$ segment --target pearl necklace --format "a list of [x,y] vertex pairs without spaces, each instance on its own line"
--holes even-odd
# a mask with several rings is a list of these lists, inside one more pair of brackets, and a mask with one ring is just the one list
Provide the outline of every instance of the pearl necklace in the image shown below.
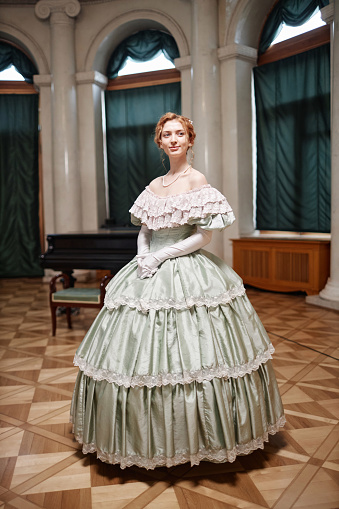
[[[174,183],[179,177],[187,172],[192,166],[190,164],[185,170],[178,174],[174,180],[168,184],[165,184],[164,178],[166,177],[164,175],[162,178],[162,183],[163,187],[168,187]],[[169,172],[165,175],[167,176]]]

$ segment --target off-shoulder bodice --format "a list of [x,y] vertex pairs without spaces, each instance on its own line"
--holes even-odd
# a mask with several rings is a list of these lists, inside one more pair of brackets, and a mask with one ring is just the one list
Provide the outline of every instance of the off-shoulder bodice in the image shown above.
[[152,192],[148,186],[145,189],[138,197],[130,210],[132,223],[136,225],[145,224],[149,229],[156,230],[181,226],[185,224],[196,225],[208,230],[216,229],[221,230],[232,224],[235,219],[233,212],[225,196],[216,189],[208,184],[201,187],[185,192],[179,194],[162,197]]

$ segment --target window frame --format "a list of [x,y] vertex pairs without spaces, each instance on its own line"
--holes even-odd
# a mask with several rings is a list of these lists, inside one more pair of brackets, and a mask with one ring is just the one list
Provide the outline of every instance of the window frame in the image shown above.
[[107,91],[117,90],[128,89],[152,86],[173,83],[177,82],[181,82],[181,74],[179,70],[171,68],[173,69],[160,70],[158,71],[149,71],[144,73],[140,73],[123,76],[119,76],[115,78],[108,80]]
[[259,66],[279,60],[314,49],[330,42],[330,25],[325,25],[300,35],[291,38],[271,46],[262,54],[258,56],[257,65]]
[[[270,46],[264,53],[258,55],[257,62],[257,66],[259,66],[287,58],[310,50],[331,42],[331,36],[330,25],[327,24],[281,42]],[[257,230],[260,235],[267,236],[273,235],[279,237],[283,236],[304,237],[319,237],[327,239],[331,239],[331,233],[313,232],[282,231],[270,230]],[[262,31],[268,18],[267,17],[262,29]],[[260,41],[262,32],[261,30],[259,41]]]

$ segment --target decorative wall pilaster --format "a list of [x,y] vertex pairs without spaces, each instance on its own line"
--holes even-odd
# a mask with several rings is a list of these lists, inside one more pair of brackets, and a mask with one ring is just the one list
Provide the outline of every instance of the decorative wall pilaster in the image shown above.
[[228,198],[236,216],[237,220],[231,229],[227,229],[224,234],[224,258],[228,264],[232,265],[232,247],[230,239],[253,234],[254,230],[253,161],[252,132],[253,132],[251,95],[252,69],[257,60],[257,49],[239,44],[231,44],[218,49],[218,56],[220,60],[221,78],[221,101],[222,123],[221,137],[223,168],[223,192]]
[[181,98],[182,114],[190,119],[192,115],[191,106],[191,94],[192,84],[191,73],[192,71],[191,56],[187,56],[175,59],[174,64],[177,69],[181,72]]
[[76,74],[78,105],[78,122],[80,178],[82,193],[82,225],[84,230],[95,230],[104,224],[105,219],[108,217],[108,184],[106,180],[105,165],[106,142],[105,137],[105,122],[103,118],[104,110],[104,92],[108,82],[107,77],[97,71],[89,71],[87,72],[81,72]]
[[54,183],[53,176],[53,161],[52,138],[51,105],[51,87],[52,79],[51,75],[40,75],[33,76],[35,88],[39,91],[40,113],[39,118],[42,153],[41,155],[42,159],[43,176],[42,183],[43,206],[44,214],[44,228],[46,233],[55,233],[54,193],[53,187]]

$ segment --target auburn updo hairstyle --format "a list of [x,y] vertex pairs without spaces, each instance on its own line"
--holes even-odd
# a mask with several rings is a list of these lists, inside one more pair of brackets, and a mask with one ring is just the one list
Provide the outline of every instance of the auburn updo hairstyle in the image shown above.
[[161,138],[164,124],[168,121],[173,120],[178,120],[182,125],[187,135],[188,135],[189,143],[193,146],[196,135],[193,125],[192,121],[186,117],[182,115],[177,114],[170,112],[165,113],[159,120],[156,126],[155,131],[155,135],[154,140],[160,149],[161,145]]

